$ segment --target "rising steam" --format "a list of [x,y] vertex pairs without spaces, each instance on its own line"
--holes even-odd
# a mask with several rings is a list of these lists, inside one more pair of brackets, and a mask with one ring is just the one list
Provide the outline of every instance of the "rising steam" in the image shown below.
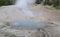
[[30,17],[34,17],[33,12],[28,9],[28,6],[30,6],[34,4],[35,2],[35,0],[16,0],[15,6],[16,5],[18,8],[22,9],[23,13],[24,11],[24,14]]

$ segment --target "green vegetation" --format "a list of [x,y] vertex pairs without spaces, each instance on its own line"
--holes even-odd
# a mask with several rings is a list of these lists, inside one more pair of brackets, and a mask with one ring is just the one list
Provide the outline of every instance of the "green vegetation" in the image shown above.
[[7,5],[12,5],[13,4],[13,0],[0,0],[0,6]]
[[18,37],[15,35],[9,34],[11,35],[6,36],[9,37]]
[[42,3],[43,0],[36,0],[36,4],[38,4]]
[[36,4],[37,2],[37,4],[42,3],[44,4],[42,5],[47,5],[51,6],[51,5],[57,9],[60,9],[60,0],[37,0]]
[[[44,3],[43,4],[43,5],[47,5],[51,6],[51,5],[56,8],[59,9],[60,7],[60,0],[36,0],[36,4]],[[12,5],[13,4],[15,0],[0,0],[0,6],[7,5]]]

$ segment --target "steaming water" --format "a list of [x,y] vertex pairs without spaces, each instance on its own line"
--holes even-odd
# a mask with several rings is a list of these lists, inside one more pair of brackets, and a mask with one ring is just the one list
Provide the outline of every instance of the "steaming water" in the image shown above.
[[26,16],[30,17],[34,17],[33,12],[28,9],[28,6],[30,6],[34,4],[35,2],[35,0],[16,0],[16,1],[15,5],[19,8],[22,9],[22,10]]
[[[34,16],[32,11],[28,9],[28,6],[32,6],[35,2],[35,0],[16,0],[16,1],[15,5],[25,13],[22,13],[29,17],[36,17]],[[41,28],[45,26],[46,24],[42,22],[37,23],[27,22],[28,23],[24,22],[16,22],[18,21],[10,23],[10,25],[22,27],[26,27],[35,28]]]
[[15,22],[10,22],[10,25],[13,26],[20,27],[31,28],[44,28],[45,27],[47,23],[41,22],[38,23],[26,22],[14,21]]

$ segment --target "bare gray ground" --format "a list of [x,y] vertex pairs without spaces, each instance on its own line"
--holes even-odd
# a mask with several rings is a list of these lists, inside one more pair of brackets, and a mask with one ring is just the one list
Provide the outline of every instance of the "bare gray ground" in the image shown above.
[[[37,30],[35,29],[22,28],[18,28],[17,26],[17,28],[15,27],[7,26],[6,23],[9,22],[16,21],[17,20],[22,21],[26,21],[27,23],[27,21],[35,23],[36,22],[42,22],[40,21],[46,22],[48,26],[45,28],[44,29],[48,32],[49,32],[52,37],[60,37],[60,11],[53,8],[47,8],[40,5],[27,7],[31,10],[32,10],[35,16],[34,18],[30,18],[25,16],[21,10],[22,9],[18,9],[16,6],[12,5],[13,6],[4,6],[0,7],[0,37],[6,37],[2,35],[4,35],[7,34],[5,35],[10,34],[14,34],[18,36],[19,37],[43,37],[41,35],[43,34],[41,32],[37,32]],[[37,35],[41,34],[40,35],[40,36]]]

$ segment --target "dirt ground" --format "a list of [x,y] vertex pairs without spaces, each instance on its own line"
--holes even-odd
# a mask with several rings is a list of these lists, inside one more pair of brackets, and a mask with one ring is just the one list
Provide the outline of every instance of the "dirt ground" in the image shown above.
[[[45,29],[49,33],[50,37],[60,37],[60,10],[57,10],[53,8],[45,7],[41,5],[32,6],[28,7],[29,9],[32,10],[35,17],[31,18],[24,15],[23,12],[21,11],[21,9],[17,8],[16,6],[12,5],[11,6],[2,6],[2,7],[0,7],[0,37],[7,37],[7,36],[5,36],[5,35],[8,35],[8,34],[15,34],[17,37],[44,37],[44,36],[42,36],[42,33],[38,31],[37,31],[37,29],[21,28],[21,27],[11,27],[11,26],[8,26],[6,25],[7,22],[17,21],[18,20],[18,21],[26,21],[26,22],[32,22],[32,23],[36,23],[36,22],[42,22],[42,21],[44,22],[47,23],[47,27],[44,28],[42,28]],[[4,36],[3,36],[4,35]]]

